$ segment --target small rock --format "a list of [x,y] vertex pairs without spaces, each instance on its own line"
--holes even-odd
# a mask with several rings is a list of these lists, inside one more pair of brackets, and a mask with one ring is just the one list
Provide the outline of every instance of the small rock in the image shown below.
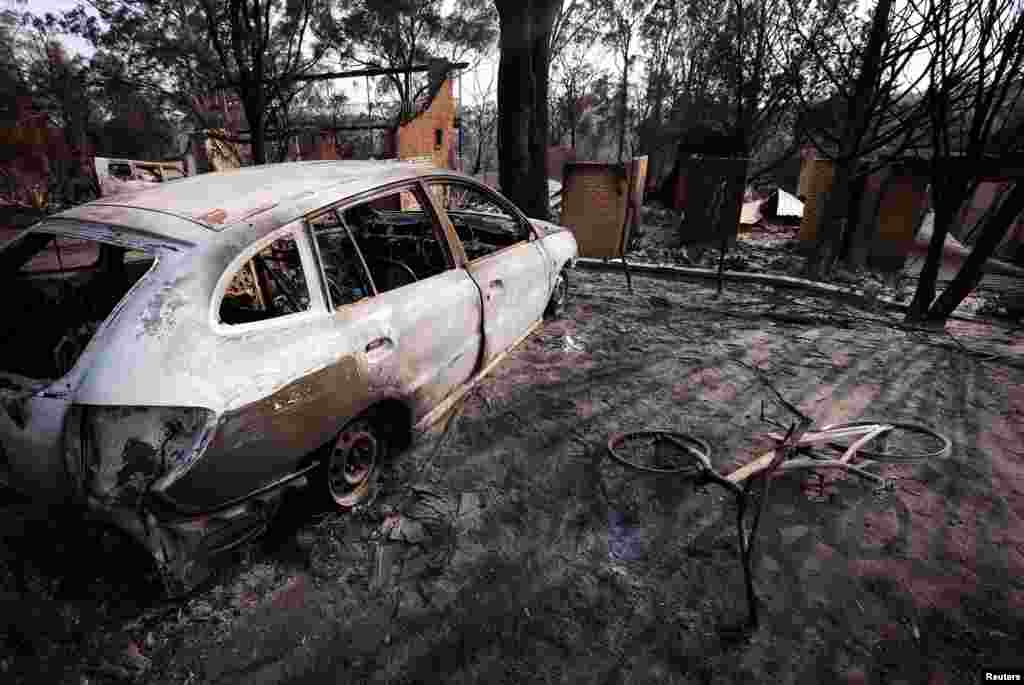
[[406,542],[410,544],[418,544],[425,540],[428,536],[427,530],[423,524],[417,520],[402,516],[398,521],[390,526],[388,536],[390,540]]
[[795,525],[783,529],[779,532],[785,545],[789,545],[809,532],[809,527],[805,525]]
[[585,346],[581,342],[569,335],[565,335],[562,340],[562,350],[565,351],[581,352],[585,350]]
[[774,573],[780,571],[781,567],[779,563],[773,558],[769,556],[764,556],[761,561],[761,565],[766,571]]
[[211,605],[207,602],[201,600],[193,602],[190,606],[190,612],[193,617],[197,619],[205,619],[211,616],[213,612]]

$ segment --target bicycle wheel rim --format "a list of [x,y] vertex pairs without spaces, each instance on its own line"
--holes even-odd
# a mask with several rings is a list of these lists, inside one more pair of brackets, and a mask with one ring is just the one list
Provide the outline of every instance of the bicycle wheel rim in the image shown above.
[[[705,441],[685,433],[661,430],[644,430],[617,434],[610,437],[607,445],[609,454],[618,463],[629,468],[649,473],[684,475],[694,475],[710,469],[710,445]],[[674,455],[653,456],[651,463],[643,462],[634,448],[639,441],[647,440],[654,441],[660,438],[679,452]]]
[[[887,431],[858,450],[857,456],[874,461],[897,463],[914,463],[948,457],[951,453],[952,444],[949,438],[925,426],[917,424],[888,421],[869,421],[868,420],[826,425],[822,430],[849,428],[856,428],[871,425],[891,425],[893,430]],[[853,442],[852,438],[849,443],[829,442],[827,446],[842,452]]]

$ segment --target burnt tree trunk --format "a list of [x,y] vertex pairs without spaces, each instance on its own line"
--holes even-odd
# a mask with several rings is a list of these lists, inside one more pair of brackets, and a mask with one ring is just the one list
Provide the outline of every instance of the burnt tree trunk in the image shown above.
[[548,105],[548,83],[550,54],[549,41],[554,19],[561,4],[560,0],[495,0],[500,20],[498,99],[499,120],[498,124],[499,180],[502,191],[530,217],[546,220],[549,216],[546,162],[549,118]]
[[849,185],[853,178],[853,172],[858,164],[870,118],[874,113],[869,106],[874,99],[888,28],[888,22],[894,0],[879,0],[873,15],[871,29],[853,92],[848,100],[848,112],[842,131],[839,153],[836,158],[832,185],[817,226],[815,241],[805,269],[806,274],[812,278],[821,278],[829,272],[842,243],[849,200]]
[[907,321],[914,322],[923,321],[936,295],[936,283],[941,266],[945,243],[956,210],[949,201],[940,201],[935,203],[933,229],[924,264],[918,278],[918,285],[905,317]]
[[625,143],[628,108],[628,91],[629,61],[630,57],[628,49],[625,49],[622,56],[624,64],[620,85],[619,104],[619,135],[617,155],[617,162],[623,163],[623,158]]
[[887,192],[895,178],[895,174],[889,169],[880,182],[877,190],[869,190],[870,176],[865,179],[865,190],[862,196],[860,214],[856,226],[849,229],[852,233],[848,252],[846,258],[847,264],[853,269],[858,270],[866,268],[871,250],[872,244],[878,231],[879,213]]
[[983,276],[983,269],[986,261],[994,252],[1011,226],[1024,209],[1024,183],[1018,182],[995,214],[989,218],[971,252],[954,279],[927,312],[927,320],[934,322],[945,322],[960,303],[978,284]]
[[809,277],[816,279],[823,278],[831,269],[842,245],[848,217],[849,193],[853,175],[853,160],[848,159],[836,161],[831,187],[825,198],[823,211],[817,218],[814,246],[807,262],[806,273]]
[[476,148],[476,154],[473,169],[470,175],[477,176],[480,174],[482,169],[482,159],[484,147],[483,135],[478,132]]
[[570,139],[570,146],[575,152],[576,144],[576,134],[578,126],[578,115],[579,99],[576,85],[574,81],[570,81],[568,88],[568,104],[566,114],[569,125]]
[[267,155],[266,144],[265,108],[262,101],[262,93],[250,95],[242,101],[244,106],[246,119],[249,127],[251,152],[253,165],[265,164]]

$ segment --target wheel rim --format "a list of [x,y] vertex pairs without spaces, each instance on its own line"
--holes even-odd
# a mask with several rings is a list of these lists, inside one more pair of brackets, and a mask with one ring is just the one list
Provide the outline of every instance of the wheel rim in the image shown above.
[[[688,434],[672,431],[654,429],[611,435],[607,445],[609,455],[616,461],[627,467],[650,473],[669,474],[678,474],[686,476],[694,476],[710,469],[710,447],[707,442]],[[658,456],[651,460],[640,453],[657,441],[663,441],[674,447],[675,454]]]
[[[952,444],[948,437],[925,426],[909,423],[886,421],[862,421],[826,425],[822,430],[828,430],[879,424],[890,425],[892,429],[858,451],[858,456],[864,459],[900,463],[912,463],[947,458],[951,453]],[[830,442],[828,446],[838,451],[844,450],[850,445]]]
[[339,506],[350,507],[357,505],[368,496],[377,469],[380,446],[376,438],[369,430],[360,427],[343,431],[336,440],[331,453],[327,476],[329,490],[332,497]]

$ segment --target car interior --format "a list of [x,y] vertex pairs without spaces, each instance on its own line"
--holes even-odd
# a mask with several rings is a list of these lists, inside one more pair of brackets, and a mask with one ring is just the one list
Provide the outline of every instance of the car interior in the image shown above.
[[226,324],[236,324],[260,321],[309,310],[310,298],[306,277],[303,272],[297,243],[294,235],[288,234],[271,243],[259,252],[236,273],[225,294],[220,307],[220,320]]
[[338,307],[353,303],[372,295],[373,289],[362,260],[337,212],[332,209],[313,218],[309,222],[323,269],[332,305]]
[[125,294],[151,267],[154,257],[142,252],[104,243],[43,232],[30,232],[0,255],[0,279],[8,305],[8,314],[0,324],[0,358],[5,359],[4,370],[36,379],[53,379],[61,377],[70,370],[98,328]]
[[[331,209],[308,219],[322,267],[333,307],[345,306],[376,293],[383,293],[442,273],[453,265],[447,246],[438,238],[432,214],[425,210],[417,191],[403,190],[338,211]],[[294,237],[277,241],[259,253],[237,273],[222,302],[220,316],[223,323],[234,324],[263,320],[309,308],[309,297]],[[467,185],[444,182],[431,184],[430,191],[443,205],[470,259],[477,259],[526,239],[527,231],[518,218],[484,193]]]
[[478,189],[457,183],[440,182],[429,185],[431,192],[440,200],[464,247],[468,258],[472,260],[491,254],[503,248],[528,239],[527,229],[521,224],[519,219],[495,200]]
[[380,198],[345,210],[341,216],[359,247],[378,292],[382,293],[444,272],[451,264],[446,246],[437,238],[433,218],[421,206],[420,202],[413,193],[406,191]]
[[[359,247],[378,292],[385,292],[441,273],[452,265],[447,250],[435,234],[433,217],[423,209],[415,193],[403,191],[346,209],[341,216]],[[429,189],[442,202],[470,260],[482,257],[526,239],[526,232],[518,219],[492,199],[474,188],[454,183],[435,183]]]

